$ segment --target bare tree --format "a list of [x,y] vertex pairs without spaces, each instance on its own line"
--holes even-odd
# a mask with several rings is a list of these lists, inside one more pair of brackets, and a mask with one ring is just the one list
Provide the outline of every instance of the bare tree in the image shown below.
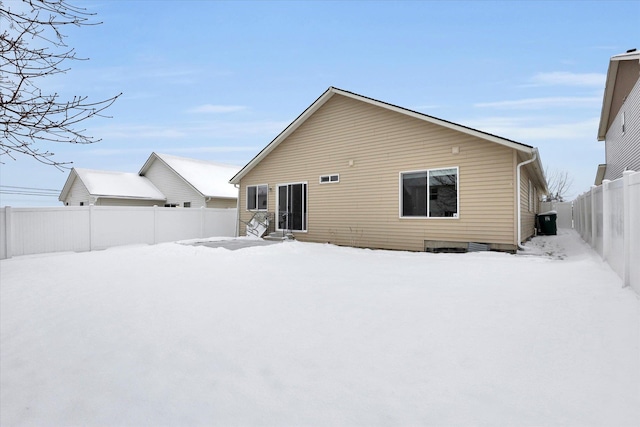
[[101,141],[86,134],[86,130],[77,127],[82,121],[95,116],[100,116],[120,95],[98,102],[90,102],[87,96],[75,96],[71,99],[61,100],[58,93],[44,94],[40,87],[43,78],[68,71],[66,64],[69,60],[80,60],[73,49],[66,45],[62,28],[70,26],[98,25],[89,20],[95,15],[61,0],[23,0],[19,3],[0,1],[0,164],[4,155],[16,161],[16,155],[28,155],[41,162],[61,169],[72,162],[60,162],[53,159],[53,153],[41,144],[57,143],[87,144]]
[[546,201],[556,201],[563,202],[573,183],[573,179],[569,175],[568,171],[554,170],[550,172],[545,168],[545,176],[547,180],[547,184],[549,191]]

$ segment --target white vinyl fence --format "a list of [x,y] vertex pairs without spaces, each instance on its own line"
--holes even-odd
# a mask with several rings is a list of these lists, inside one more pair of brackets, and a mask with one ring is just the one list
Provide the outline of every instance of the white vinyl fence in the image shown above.
[[573,227],[573,202],[555,202],[541,202],[541,212],[545,212],[555,210],[557,213],[557,228],[572,229]]
[[76,251],[77,252],[104,249],[115,246],[133,244],[150,244],[189,239],[212,237],[232,237],[236,235],[237,209],[232,209],[188,208],[88,206],[78,207],[25,208],[0,208],[0,260],[16,256],[52,252]]
[[594,187],[589,191],[579,196],[574,202],[574,220],[575,228],[584,240],[589,243],[623,280],[625,286],[630,286],[640,294],[640,172],[624,171],[623,178],[613,181],[604,180],[602,186]]

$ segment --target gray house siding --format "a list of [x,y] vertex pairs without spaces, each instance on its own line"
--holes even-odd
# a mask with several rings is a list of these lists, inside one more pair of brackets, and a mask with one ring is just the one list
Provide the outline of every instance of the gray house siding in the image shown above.
[[183,208],[185,202],[190,203],[192,208],[194,208],[206,206],[205,198],[201,195],[160,160],[155,159],[144,174],[167,198],[166,204],[175,204]]
[[[604,179],[613,180],[620,178],[625,170],[629,170],[640,171],[640,79],[636,81],[633,88],[620,108],[606,135],[606,170]],[[624,118],[624,134],[623,131],[623,116]]]
[[82,203],[84,206],[91,204],[91,197],[87,189],[80,179],[75,178],[67,197],[67,199],[63,201],[66,206],[78,206]]

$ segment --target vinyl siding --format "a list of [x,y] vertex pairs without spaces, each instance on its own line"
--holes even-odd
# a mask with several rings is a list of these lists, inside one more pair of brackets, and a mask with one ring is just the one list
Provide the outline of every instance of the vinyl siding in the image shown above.
[[[491,243],[515,246],[515,155],[513,149],[346,97],[336,95],[321,107],[284,141],[242,178],[239,194],[241,221],[248,221],[252,214],[246,210],[246,186],[268,183],[268,210],[275,213],[277,184],[308,181],[308,233],[295,233],[298,240],[387,249],[424,250],[424,240]],[[459,167],[459,218],[399,218],[400,172],[450,167]],[[319,175],[340,174],[340,182],[335,184],[319,184]],[[452,154],[452,147],[458,147],[460,153]],[[242,223],[239,233],[244,234]]]
[[206,207],[209,208],[224,208],[226,209],[231,208],[235,209],[237,206],[237,200],[235,199],[212,198],[212,199],[207,201],[206,203]]
[[183,179],[161,161],[157,159],[155,159],[144,175],[166,196],[167,200],[165,203],[170,204],[177,204],[182,207],[185,202],[190,202],[192,208],[197,208],[205,206],[205,199]]
[[[640,79],[635,82],[633,88],[620,108],[616,116],[607,132],[605,141],[606,149],[606,171],[604,179],[614,180],[622,177],[624,169],[640,171]],[[625,131],[623,135],[622,131],[622,118],[623,112],[625,115]]]
[[71,186],[64,204],[70,206],[79,206],[82,201],[86,207],[91,203],[91,198],[89,193],[85,186],[80,179],[76,177]]

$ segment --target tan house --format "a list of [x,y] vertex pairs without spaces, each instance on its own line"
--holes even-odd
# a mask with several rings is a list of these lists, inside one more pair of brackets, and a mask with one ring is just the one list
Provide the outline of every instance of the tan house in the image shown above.
[[229,181],[239,186],[239,234],[243,235],[253,215],[270,214],[276,232],[293,234],[297,240],[361,247],[418,251],[431,250],[466,250],[480,247],[494,250],[515,251],[520,243],[532,236],[540,197],[548,192],[537,148],[343,90],[331,87]]

